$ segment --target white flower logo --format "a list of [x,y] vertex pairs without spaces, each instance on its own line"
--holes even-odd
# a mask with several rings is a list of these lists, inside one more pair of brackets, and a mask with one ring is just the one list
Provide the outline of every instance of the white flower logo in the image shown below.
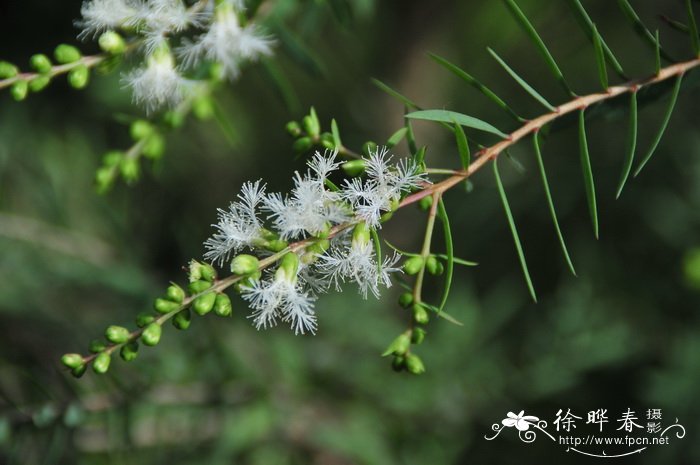
[[539,418],[534,416],[524,415],[524,410],[521,410],[517,415],[512,412],[508,412],[507,416],[508,417],[502,420],[502,424],[507,427],[511,427],[515,426],[519,431],[527,431],[531,424],[536,424],[539,420]]

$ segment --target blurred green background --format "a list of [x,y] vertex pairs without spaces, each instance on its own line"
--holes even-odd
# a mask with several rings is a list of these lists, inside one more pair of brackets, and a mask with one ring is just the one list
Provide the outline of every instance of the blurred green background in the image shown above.
[[[502,160],[501,166],[540,303],[530,302],[489,168],[477,174],[471,194],[458,187],[445,198],[456,240],[456,256],[480,262],[478,268],[458,268],[447,310],[465,326],[434,320],[419,352],[428,369],[421,377],[393,373],[379,354],[405,325],[406,313],[396,305],[397,286],[379,300],[363,300],[351,289],[318,300],[319,333],[297,338],[285,326],[257,333],[240,301],[232,321],[198,318],[185,335],[168,328],[158,349],[144,350],[132,365],[115,360],[109,374],[74,380],[58,366],[63,352],[80,351],[109,324],[127,324],[157,296],[169,280],[184,281],[183,265],[201,255],[218,207],[226,207],[245,180],[264,178],[272,190],[285,191],[305,161],[293,155],[283,124],[301,117],[313,104],[326,125],[336,117],[346,145],[358,149],[365,140],[383,141],[402,124],[402,105],[372,86],[370,77],[379,78],[427,108],[446,108],[478,116],[508,130],[513,123],[487,100],[429,59],[428,51],[445,57],[481,78],[525,116],[536,116],[541,110],[487,55],[488,44],[555,103],[565,99],[530,43],[499,1],[270,1],[270,29],[285,30],[274,61],[291,91],[282,92],[263,65],[248,67],[241,80],[218,93],[222,116],[216,121],[193,121],[169,137],[166,157],[131,188],[120,184],[106,196],[95,195],[92,180],[104,151],[130,145],[125,115],[140,115],[120,86],[118,74],[96,78],[85,92],[74,91],[60,78],[46,91],[20,104],[0,93],[0,464],[396,464],[537,463],[548,458],[559,463],[590,463],[541,437],[533,445],[522,444],[510,430],[491,443],[483,439],[508,411],[533,414],[551,422],[560,407],[584,416],[589,409],[608,408],[612,428],[623,409],[663,408],[665,425],[677,420],[687,428],[687,437],[618,462],[700,464],[700,339],[698,267],[692,253],[700,244],[700,139],[697,110],[700,94],[690,78],[657,155],[638,179],[632,180],[618,202],[614,198],[625,146],[626,111],[609,112],[589,121],[589,142],[598,191],[602,237],[593,238],[583,191],[575,129],[564,124],[546,140],[544,155],[560,219],[579,277],[570,276],[560,253],[529,143],[512,150],[525,172]],[[73,43],[81,3],[28,0],[0,3],[0,58],[22,63],[35,52],[50,52],[58,41]],[[520,0],[576,90],[581,94],[597,90],[594,52],[564,2]],[[630,76],[647,76],[653,68],[653,52],[630,30],[613,1],[583,1]],[[688,39],[664,24],[658,14],[684,19],[683,2],[633,1],[652,29],[659,28],[665,45],[677,57],[689,57]],[[418,143],[429,145],[428,159],[434,167],[459,166],[451,134],[436,124],[417,123]],[[418,249],[423,233],[423,212],[410,208],[385,227],[384,237],[403,248]],[[665,97],[640,108],[639,154],[648,147],[665,108]]]

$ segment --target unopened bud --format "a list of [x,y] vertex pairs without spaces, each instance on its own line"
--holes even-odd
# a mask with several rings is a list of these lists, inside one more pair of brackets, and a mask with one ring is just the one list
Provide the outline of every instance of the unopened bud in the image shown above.
[[149,136],[145,141],[142,148],[142,152],[144,156],[148,158],[153,160],[161,158],[165,151],[165,139],[162,134],[156,132]]
[[46,55],[42,54],[34,54],[30,59],[30,65],[33,69],[42,74],[48,73],[52,70],[52,65],[50,59]]
[[15,101],[21,101],[25,99],[27,95],[28,91],[28,84],[26,80],[21,80],[14,83],[10,88],[10,92],[12,96]]
[[189,309],[185,309],[176,314],[173,318],[172,322],[174,327],[180,330],[184,330],[188,329],[191,323],[191,313]]
[[135,319],[136,323],[136,325],[140,328],[142,328],[155,321],[155,316],[150,313],[146,312],[142,312],[137,315]]
[[223,317],[227,317],[232,315],[232,304],[230,298],[225,294],[221,293],[216,296],[214,307],[214,311],[216,315]]
[[208,289],[212,286],[212,283],[208,281],[200,280],[193,282],[189,283],[188,288],[191,294],[198,294]]
[[427,257],[425,265],[428,272],[433,275],[438,275],[441,270],[441,265],[437,258],[435,256],[431,255]]
[[414,275],[420,272],[424,264],[423,258],[419,256],[414,256],[409,258],[404,262],[403,269],[404,272],[409,275]]
[[115,344],[121,344],[125,342],[130,338],[130,334],[128,329],[120,326],[113,325],[108,327],[105,331],[105,338],[109,341]]
[[301,127],[298,122],[294,121],[291,121],[286,124],[285,128],[288,133],[292,136],[294,137],[298,137],[302,132]]
[[179,309],[181,304],[164,298],[157,298],[154,302],[154,308],[158,313],[165,314],[170,313]]
[[423,363],[420,358],[416,355],[411,353],[407,355],[405,361],[407,370],[411,373],[416,375],[421,374],[425,372],[425,367]]
[[395,355],[404,355],[408,350],[410,346],[411,342],[410,336],[407,332],[403,333],[393,340],[382,355],[382,356]]
[[148,325],[144,330],[141,336],[143,343],[148,346],[153,346],[157,345],[160,339],[162,333],[162,329],[159,324],[154,322]]
[[42,90],[49,85],[50,81],[50,76],[40,75],[30,80],[28,85],[31,92],[38,92]]
[[427,324],[430,318],[427,310],[423,306],[418,304],[414,304],[412,308],[413,316],[415,322],[419,324]]
[[366,166],[365,159],[356,159],[358,160],[353,160],[342,164],[341,167],[345,173],[349,176],[353,177],[358,176],[364,173]]
[[399,298],[399,305],[404,308],[408,308],[413,304],[414,298],[413,300],[413,295],[409,292],[404,292]]
[[80,354],[74,353],[70,353],[62,356],[61,359],[62,364],[67,367],[73,369],[78,367],[84,364],[83,358]]
[[185,297],[185,291],[178,285],[173,283],[167,288],[166,295],[167,299],[178,304],[182,303]]
[[56,47],[54,53],[54,57],[58,63],[64,64],[73,63],[79,60],[82,56],[80,51],[76,47],[66,44],[61,44]]
[[120,357],[126,362],[133,361],[137,357],[138,353],[139,345],[137,341],[131,341],[123,346],[120,350]]
[[111,54],[119,54],[123,53],[126,49],[126,44],[124,40],[121,35],[113,31],[107,31],[101,35],[98,41],[100,48],[104,51]]
[[429,195],[428,195],[419,200],[418,205],[422,210],[426,211],[430,209],[432,205],[433,201],[433,197]]
[[213,308],[215,303],[216,297],[216,293],[210,292],[205,294],[201,295],[195,299],[192,305],[194,312],[201,316],[206,314],[210,312]]
[[298,139],[293,143],[293,150],[298,153],[303,153],[310,149],[313,145],[311,138],[307,137],[302,137]]
[[104,341],[99,339],[94,339],[90,342],[88,350],[92,353],[98,353],[106,349],[106,345]]
[[426,332],[423,328],[417,327],[413,329],[411,335],[411,342],[416,345],[418,345],[422,343],[425,338]]
[[15,77],[19,72],[18,68],[13,64],[6,61],[0,61],[0,79],[6,79]]
[[96,356],[93,362],[93,369],[95,373],[102,374],[106,373],[108,371],[111,361],[111,356],[106,352],[102,352]]
[[252,274],[257,270],[259,265],[259,261],[257,257],[250,255],[246,254],[242,254],[237,256],[232,260],[231,265],[231,272],[237,275],[243,276]]

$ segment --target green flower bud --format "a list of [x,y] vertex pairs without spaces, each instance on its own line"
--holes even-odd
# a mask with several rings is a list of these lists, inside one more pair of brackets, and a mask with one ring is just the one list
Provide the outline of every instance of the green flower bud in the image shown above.
[[314,109],[312,107],[310,115],[305,116],[302,120],[302,125],[304,129],[309,136],[316,137],[320,134],[320,123],[317,117]]
[[366,166],[365,159],[356,159],[358,160],[353,160],[342,164],[341,167],[345,173],[349,176],[353,177],[358,176],[364,173]]
[[136,321],[136,325],[140,328],[142,328],[146,326],[155,321],[155,316],[148,312],[142,312],[137,315],[135,321]]
[[307,252],[314,256],[321,255],[327,251],[330,247],[330,241],[327,239],[321,239],[308,246],[306,249]]
[[191,323],[191,313],[189,309],[186,309],[179,312],[173,317],[172,322],[174,327],[180,330],[184,330],[188,329]]
[[139,179],[140,173],[140,166],[137,158],[127,156],[122,158],[119,168],[123,178],[127,183],[131,183]]
[[87,369],[87,364],[83,364],[77,367],[76,367],[71,370],[71,373],[74,377],[79,378],[83,376]]
[[280,252],[286,248],[287,248],[288,244],[286,241],[279,239],[275,239],[267,242],[265,246],[265,249],[274,253]]
[[[286,124],[285,128],[286,130],[291,136],[296,137],[300,136],[302,133],[301,127],[298,122],[294,121],[291,121]],[[10,77],[12,76],[7,76]]]
[[109,341],[115,344],[121,344],[126,342],[130,338],[130,333],[128,329],[120,326],[113,325],[108,327],[105,331],[105,338]]
[[287,253],[280,259],[279,266],[276,272],[276,278],[291,280],[296,279],[299,263],[299,258],[296,253],[292,252]]
[[180,307],[180,303],[176,302],[163,298],[157,298],[154,302],[154,308],[158,313],[165,314],[170,313],[179,309]]
[[420,358],[416,355],[411,353],[407,355],[405,361],[407,370],[411,373],[416,375],[421,374],[425,372],[425,367],[422,362]]
[[399,356],[394,356],[393,360],[392,361],[392,369],[397,372],[401,372],[402,371],[406,368],[405,361],[405,357],[401,355]]
[[212,283],[208,281],[201,280],[190,283],[188,286],[188,289],[191,294],[198,294],[208,289],[212,286]]
[[320,136],[322,148],[323,147],[327,149],[332,150],[336,148],[334,139],[333,138],[332,134],[328,133],[324,133]]
[[208,313],[213,309],[216,299],[216,293],[210,292],[205,294],[201,295],[195,299],[192,305],[194,312],[201,316],[202,316]]
[[160,159],[164,153],[165,149],[165,138],[159,133],[155,133],[146,139],[142,148],[142,152],[145,157],[152,159]]
[[185,119],[184,115],[180,112],[171,110],[164,113],[163,118],[165,124],[172,128],[177,128],[181,127],[184,123]]
[[93,362],[93,369],[95,373],[99,374],[103,374],[107,372],[109,368],[111,360],[111,356],[106,352],[102,352],[96,356]]
[[257,272],[253,274],[248,276],[234,284],[233,289],[239,294],[243,288],[248,288],[252,287],[255,282],[260,279],[261,275],[262,275],[261,271],[257,271]]
[[76,89],[81,89],[87,86],[89,80],[90,74],[89,67],[83,64],[79,64],[69,71],[67,76],[67,80],[70,86]]
[[90,342],[88,350],[92,353],[97,353],[101,352],[106,349],[106,345],[104,341],[99,339],[94,339]]
[[130,126],[130,135],[134,141],[139,141],[151,135],[154,131],[153,125],[149,122],[140,118],[139,120],[133,121]]
[[411,340],[409,333],[405,332],[400,335],[395,339],[390,344],[382,355],[382,356],[395,355],[404,355],[408,350],[410,348]]
[[64,354],[61,358],[62,364],[68,368],[74,369],[84,364],[83,358],[80,354],[74,353],[70,353],[68,354]]
[[432,205],[433,201],[433,197],[429,195],[425,197],[423,197],[418,203],[418,207],[419,205],[420,209],[426,211],[430,209]]
[[389,220],[393,217],[393,212],[391,211],[385,213],[380,216],[380,222],[383,223]]
[[30,66],[35,70],[40,73],[44,74],[50,72],[52,68],[51,62],[47,56],[43,54],[36,54],[30,57]]
[[211,282],[215,280],[217,276],[217,273],[213,266],[207,263],[200,263],[200,273],[201,279],[207,281]]
[[121,347],[120,352],[120,357],[126,362],[132,361],[137,357],[138,353],[139,345],[137,341],[132,341]]
[[209,70],[209,74],[211,79],[215,82],[220,82],[226,77],[226,73],[221,63],[211,63]]
[[230,298],[225,294],[221,293],[216,295],[216,298],[214,306],[214,311],[216,315],[223,317],[227,317],[232,315],[232,304]]
[[108,53],[115,54],[119,54],[123,53],[126,49],[126,44],[124,40],[121,35],[113,31],[107,31],[100,36],[98,40],[99,45],[102,50]]
[[362,147],[362,151],[363,153],[368,155],[372,152],[376,151],[377,150],[377,146],[376,142],[368,141],[364,143]]
[[29,90],[36,93],[42,90],[49,85],[50,81],[50,77],[42,75],[43,76],[38,76],[34,78],[29,81]]
[[213,101],[211,97],[207,96],[202,96],[202,97],[195,99],[192,105],[192,111],[196,118],[203,121],[211,119],[213,117],[215,110]]
[[425,267],[428,272],[433,275],[437,275],[440,270],[440,263],[436,257],[432,255],[431,255],[426,258],[426,260]]
[[18,68],[13,64],[6,61],[0,61],[0,79],[6,79],[15,77],[19,72]]
[[399,298],[399,305],[404,308],[409,308],[413,303],[413,295],[409,292],[404,292]]
[[149,346],[153,346],[157,345],[160,339],[162,333],[162,329],[159,324],[154,322],[146,326],[141,336],[141,339],[145,345]]
[[440,261],[438,261],[435,273],[435,275],[442,275],[444,271],[444,266],[442,262]]
[[185,297],[185,291],[178,285],[173,283],[167,288],[166,295],[167,299],[178,304],[182,303]]
[[419,324],[427,324],[430,318],[427,310],[422,306],[418,304],[414,304],[412,308],[413,316],[415,322]]
[[21,80],[16,82],[10,87],[10,92],[12,96],[15,101],[21,101],[25,99],[27,95],[28,91],[28,84],[26,80]]
[[110,167],[103,167],[96,171],[95,179],[96,189],[98,193],[103,194],[108,191],[111,187],[114,181],[114,170]]
[[312,139],[308,137],[302,137],[298,139],[293,143],[293,150],[298,153],[302,153],[308,151],[313,145]]
[[73,63],[79,60],[82,56],[81,52],[75,47],[67,44],[61,44],[56,47],[54,52],[54,56],[57,62],[62,64]]
[[403,270],[406,274],[410,275],[414,275],[420,272],[420,271],[424,265],[424,261],[422,257],[418,256],[412,256],[405,261],[403,266]]
[[242,254],[237,256],[232,260],[231,265],[231,272],[237,275],[241,275],[242,276],[251,274],[257,271],[259,264],[259,260],[254,256],[246,254]]
[[106,153],[103,157],[103,164],[106,166],[113,167],[119,165],[124,154],[123,152],[116,150]]
[[426,332],[423,328],[417,327],[412,330],[411,339],[411,343],[418,345],[422,343],[425,337],[426,333]]
[[371,238],[370,228],[366,223],[360,222],[353,228],[352,237],[352,244],[357,245],[363,246],[369,243]]

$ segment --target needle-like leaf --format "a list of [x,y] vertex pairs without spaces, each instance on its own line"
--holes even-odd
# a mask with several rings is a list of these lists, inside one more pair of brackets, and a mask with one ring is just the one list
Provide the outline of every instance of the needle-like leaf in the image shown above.
[[488,51],[512,78],[529,94],[546,108],[551,111],[556,111],[555,107],[551,104],[522,78],[493,50],[491,48],[487,48]]
[[471,162],[471,158],[470,151],[467,138],[461,125],[455,122],[454,127],[456,142],[461,162],[462,168],[466,170],[469,166]]
[[[635,32],[650,46],[655,49],[657,43],[654,36],[643,23],[631,5],[628,0],[617,0],[623,12],[632,25]],[[660,51],[661,56],[668,62],[674,62],[675,60],[671,57],[662,49]]]
[[585,122],[585,110],[579,110],[579,138],[581,165],[582,169],[585,189],[589,211],[596,239],[599,239],[599,229],[595,187],[586,135]]
[[421,110],[406,114],[405,118],[433,121],[451,124],[457,123],[457,124],[497,135],[503,138],[507,138],[507,135],[490,124],[483,121],[483,120],[456,112],[447,110]]
[[689,27],[689,31],[691,39],[692,48],[695,55],[700,57],[700,39],[698,35],[698,29],[697,24],[693,10],[691,0],[685,0],[688,18]]
[[628,135],[626,156],[621,177],[616,194],[616,198],[619,198],[631,171],[635,153],[637,140],[637,130],[638,126],[637,113],[637,92],[632,92],[630,96],[630,115]]
[[655,50],[655,75],[659,75],[661,68],[661,58],[660,51],[661,49],[659,33],[658,28],[655,32],[655,43],[656,41]]
[[602,39],[595,25],[593,25],[593,41],[596,61],[598,69],[599,79],[603,90],[608,90],[608,78],[605,60],[604,53],[602,46]]
[[442,295],[438,309],[438,313],[441,313],[448,299],[453,276],[454,262],[454,251],[452,235],[449,220],[442,198],[438,198],[438,202],[437,217],[441,220],[443,228],[445,241],[445,249],[447,257],[445,271],[444,286]]
[[407,97],[400,93],[381,81],[373,78],[372,81],[377,87],[389,95],[395,98],[403,103],[407,108],[412,109],[419,110],[420,108],[416,103]]

